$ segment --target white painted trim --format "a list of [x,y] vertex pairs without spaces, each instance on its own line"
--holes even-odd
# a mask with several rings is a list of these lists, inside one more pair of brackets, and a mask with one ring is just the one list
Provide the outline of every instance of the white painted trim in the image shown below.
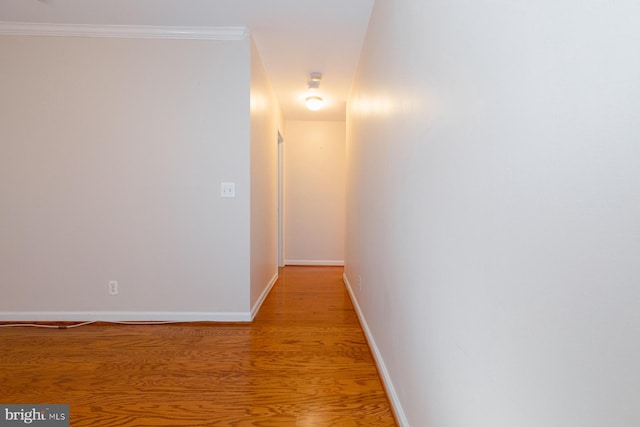
[[128,38],[155,39],[217,40],[230,41],[247,39],[249,32],[246,27],[216,27],[164,26],[141,26],[107,25],[63,24],[30,23],[10,22],[0,22],[0,35],[56,36],[85,37]]
[[253,320],[257,314],[264,301],[277,281],[279,276],[277,271],[258,299],[251,309],[251,320]]
[[277,220],[278,222],[277,226],[278,234],[278,252],[277,257],[278,267],[285,267],[284,258],[284,238],[285,228],[284,213],[285,215],[284,206],[284,201],[285,197],[284,190],[284,144],[285,142],[279,129],[277,131],[277,153],[278,157],[277,162],[277,202],[278,216]]
[[52,311],[16,312],[6,312],[0,312],[0,321],[4,322],[17,321],[90,321],[166,321],[193,322],[202,321],[225,322],[247,322],[251,321],[251,313],[247,312],[170,312],[148,311],[124,312],[81,311],[63,312]]
[[401,427],[410,427],[408,420],[403,410],[396,391],[379,349],[369,328],[363,313],[358,303],[350,283],[345,273],[343,273],[343,280],[355,309],[361,325],[363,329],[370,348],[374,356],[378,368],[383,380],[384,385],[392,405],[398,421]]
[[302,266],[343,266],[345,261],[341,260],[284,260],[285,265]]

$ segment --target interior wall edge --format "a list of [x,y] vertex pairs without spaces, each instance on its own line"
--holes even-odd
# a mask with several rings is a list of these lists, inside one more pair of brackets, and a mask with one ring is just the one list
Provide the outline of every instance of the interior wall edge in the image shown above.
[[279,277],[277,270],[274,275],[254,304],[251,309],[251,320],[253,320],[259,311],[262,305],[274,286],[277,281]]

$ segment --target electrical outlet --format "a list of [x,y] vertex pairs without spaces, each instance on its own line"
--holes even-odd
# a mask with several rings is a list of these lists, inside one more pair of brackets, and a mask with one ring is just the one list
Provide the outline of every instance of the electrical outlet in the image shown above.
[[110,296],[118,295],[118,281],[113,280],[108,282],[108,292]]

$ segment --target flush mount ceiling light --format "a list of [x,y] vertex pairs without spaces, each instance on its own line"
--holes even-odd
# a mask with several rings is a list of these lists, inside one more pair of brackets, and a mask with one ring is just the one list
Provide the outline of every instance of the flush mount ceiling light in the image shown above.
[[[317,95],[310,95],[305,98],[305,102],[308,109],[314,111],[319,110],[322,106],[324,101],[323,98]],[[315,91],[319,89],[320,82],[322,79],[322,73],[317,72],[313,72],[310,74],[310,78],[308,82],[308,86],[309,90]]]
[[313,95],[315,96],[310,96],[306,97],[305,101],[306,105],[309,110],[315,111],[319,110],[322,106],[323,102],[323,98]]

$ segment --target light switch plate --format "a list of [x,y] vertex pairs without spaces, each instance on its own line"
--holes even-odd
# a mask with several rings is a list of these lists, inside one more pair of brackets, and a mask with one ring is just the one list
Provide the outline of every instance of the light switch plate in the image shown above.
[[231,182],[222,182],[221,185],[221,197],[226,198],[235,198],[235,183]]

